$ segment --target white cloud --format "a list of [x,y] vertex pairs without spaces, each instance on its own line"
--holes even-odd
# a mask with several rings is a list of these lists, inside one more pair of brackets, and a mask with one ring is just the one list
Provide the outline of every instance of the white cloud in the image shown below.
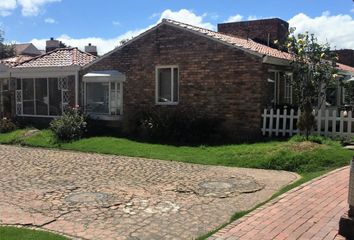
[[46,18],[44,21],[45,23],[52,24],[58,23],[55,19],[51,18]]
[[112,21],[112,24],[115,26],[120,26],[121,25],[119,21]]
[[6,16],[11,15],[14,10],[19,7],[21,8],[21,12],[23,16],[34,16],[38,15],[41,11],[43,6],[46,4],[55,2],[59,2],[62,0],[1,0],[0,3],[0,16]]
[[[120,44],[120,40],[129,39],[140,34],[141,33],[154,26],[156,24],[152,24],[144,28],[134,30],[126,32],[123,34],[116,37],[107,39],[98,37],[77,38],[73,38],[65,34],[61,35],[57,39],[72,47],[78,47],[83,50],[85,45],[89,43],[96,45],[98,49],[98,53],[101,55],[111,50]],[[215,29],[215,26],[210,23],[204,21],[205,14],[199,16],[192,12],[188,10],[184,9],[174,12],[168,9],[161,13],[159,19],[156,23],[157,25],[164,18],[169,18],[174,20],[179,21],[206,28]],[[45,49],[45,43],[47,39],[34,39],[30,41],[38,48],[41,49]]]
[[0,3],[0,16],[6,16],[10,15],[12,11],[16,8],[17,4],[16,0],[1,0]]
[[204,18],[208,15],[205,13],[201,15],[196,15],[193,11],[185,9],[181,9],[178,11],[174,12],[170,9],[166,9],[166,10],[162,12],[160,18],[158,22],[159,22],[164,18],[172,19],[173,20],[182,22],[196,26],[214,30],[216,26],[208,22],[204,22]]
[[330,12],[326,11],[321,16],[312,18],[303,13],[299,13],[289,20],[290,27],[296,27],[295,34],[299,33],[303,33],[307,31],[316,35],[321,42],[329,42],[332,47],[341,48],[354,48],[354,19],[349,15],[330,15]]
[[239,14],[236,15],[232,16],[231,16],[225,21],[226,23],[231,22],[238,22],[243,20],[243,16]]
[[55,2],[59,2],[62,0],[18,0],[18,4],[20,5],[22,9],[21,11],[23,16],[35,16],[39,14],[41,10],[41,7],[46,4]]

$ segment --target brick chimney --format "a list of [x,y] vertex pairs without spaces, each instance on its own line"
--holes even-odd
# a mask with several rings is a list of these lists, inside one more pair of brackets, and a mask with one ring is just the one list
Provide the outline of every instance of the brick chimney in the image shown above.
[[342,49],[340,50],[335,50],[334,52],[338,54],[338,58],[339,58],[338,62],[346,65],[354,67],[354,50],[352,49]]
[[47,40],[46,43],[46,52],[49,52],[54,50],[60,47],[60,41],[53,39],[55,38],[50,38],[50,40]]
[[278,18],[274,18],[270,19],[266,19],[246,21],[226,23],[218,24],[218,32],[227,34],[232,35],[243,38],[250,39],[268,46],[271,46],[274,41],[277,40],[281,43],[285,42],[288,36],[289,25],[288,22]]
[[98,54],[97,51],[97,47],[93,45],[90,43],[89,42],[88,46],[85,46],[85,52],[89,53],[95,56],[99,55]]

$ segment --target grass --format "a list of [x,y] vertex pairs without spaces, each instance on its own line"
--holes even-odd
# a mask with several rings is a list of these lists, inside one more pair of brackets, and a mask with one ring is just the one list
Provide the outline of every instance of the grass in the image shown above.
[[343,166],[348,165],[353,154],[351,151],[343,149],[339,142],[319,137],[312,140],[320,143],[303,142],[297,136],[287,141],[276,141],[247,144],[241,144],[218,146],[199,146],[195,147],[185,146],[177,146],[143,143],[122,138],[108,137],[93,137],[80,140],[69,143],[57,143],[51,131],[47,130],[43,130],[29,137],[24,137],[26,130],[17,130],[10,133],[0,134],[0,143],[7,144],[21,144],[26,146],[52,148],[56,148],[79,151],[147,158],[176,161],[190,163],[227,166],[236,167],[257,168],[292,171],[302,174],[328,170]]
[[47,232],[34,230],[25,228],[12,227],[4,226],[0,226],[0,240],[68,240],[68,238],[62,236]]
[[[0,134],[0,143],[7,144],[18,144],[35,147],[56,148],[70,150],[137,157],[176,161],[189,163],[237,167],[256,168],[291,171],[296,172],[303,177],[294,183],[283,188],[278,192],[269,200],[258,205],[254,208],[247,211],[238,212],[231,218],[231,222],[245,215],[267,202],[285,192],[310,180],[336,168],[348,165],[353,155],[352,151],[344,149],[339,142],[316,136],[311,137],[310,141],[304,141],[302,137],[296,136],[286,141],[274,141],[246,144],[239,144],[219,146],[198,146],[194,147],[186,146],[176,146],[157,144],[143,143],[122,138],[108,137],[93,137],[76,141],[69,143],[57,143],[52,132],[48,130],[43,130],[29,137],[24,137],[27,130],[19,130],[5,134]],[[197,239],[205,239],[219,229],[228,224],[226,223],[219,228]]]

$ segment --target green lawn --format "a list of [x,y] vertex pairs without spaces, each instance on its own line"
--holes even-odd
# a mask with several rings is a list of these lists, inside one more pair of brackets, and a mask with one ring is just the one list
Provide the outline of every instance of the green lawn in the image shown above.
[[[195,147],[185,146],[176,146],[156,144],[143,143],[122,138],[108,137],[93,137],[69,143],[57,143],[51,131],[47,130],[43,130],[32,136],[25,136],[29,129],[24,129],[5,134],[0,134],[0,144],[20,144],[26,146],[52,148],[80,151],[148,158],[183,162],[201,164],[270,169],[291,171],[299,173],[303,178],[290,185],[285,187],[275,194],[273,198],[299,185],[336,168],[348,165],[353,155],[352,151],[344,149],[339,142],[319,137],[312,137],[313,142],[302,141],[301,137],[296,136],[286,141],[273,141],[248,144],[238,144],[219,146],[199,146]],[[253,210],[235,213],[231,221],[239,218]],[[212,232],[199,238],[197,239],[206,239]],[[256,207],[265,203],[261,203]]]
[[219,146],[199,146],[195,147],[185,146],[176,146],[156,144],[143,143],[122,138],[108,137],[93,137],[69,143],[56,143],[54,136],[49,130],[43,130],[32,136],[28,137],[24,137],[26,130],[18,130],[13,132],[5,134],[0,134],[0,143],[8,144],[17,143],[28,146],[52,148],[59,148],[63,149],[90,152],[159,159],[201,164],[270,169],[292,171],[302,174],[326,171],[349,164],[350,160],[353,155],[351,151],[343,149],[339,142],[317,137],[315,140],[321,142],[322,144],[307,142],[299,142],[297,136],[287,141],[276,141],[247,144],[239,144]]
[[68,240],[68,238],[51,233],[47,232],[34,230],[30,229],[13,227],[1,226],[0,227],[0,240]]

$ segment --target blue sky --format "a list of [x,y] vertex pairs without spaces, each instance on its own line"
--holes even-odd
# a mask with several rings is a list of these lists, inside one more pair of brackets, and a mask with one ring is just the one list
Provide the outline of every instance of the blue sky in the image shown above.
[[6,41],[27,42],[32,42],[40,48],[44,47],[44,40],[53,37],[58,38],[69,45],[82,47],[89,42],[98,45],[101,54],[115,47],[121,39],[136,35],[157,23],[163,17],[172,18],[176,20],[208,28],[214,29],[219,22],[234,21],[272,17],[279,17],[285,20],[290,20],[291,25],[296,25],[299,31],[309,31],[318,34],[320,39],[330,41],[332,45],[338,48],[350,47],[354,48],[354,5],[352,0],[295,0],[291,1],[277,0],[262,1],[258,0],[220,0],[216,1],[178,0],[151,0],[142,1],[132,0],[128,1],[106,0],[0,0],[0,19],[1,27],[5,32]]

